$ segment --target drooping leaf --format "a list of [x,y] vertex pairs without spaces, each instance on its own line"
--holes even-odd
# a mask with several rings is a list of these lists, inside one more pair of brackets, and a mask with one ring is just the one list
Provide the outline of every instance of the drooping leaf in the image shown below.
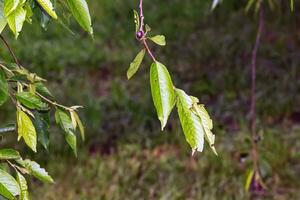
[[51,93],[45,85],[41,82],[36,82],[38,83],[34,83],[34,84],[36,88],[37,92],[44,96],[53,97]]
[[54,19],[57,19],[58,18],[56,13],[54,9],[54,7],[51,1],[52,0],[36,0],[43,10],[50,16]]
[[25,106],[31,109],[45,110],[49,109],[48,105],[42,101],[40,97],[31,92],[20,92],[16,94],[16,96],[17,100]]
[[16,10],[20,3],[20,0],[5,0],[4,3],[4,14],[5,16],[9,16],[12,12]]
[[1,10],[0,15],[0,34],[1,34],[7,23],[7,22],[4,12],[4,0],[0,0],[0,12]]
[[76,135],[74,134],[75,128],[73,125],[72,121],[69,115],[65,112],[60,109],[57,109],[55,113],[55,117],[57,124],[59,124],[64,131],[65,133],[65,138],[67,142],[72,149],[75,155],[76,156],[77,156],[76,139]]
[[135,10],[133,10],[134,14],[134,21],[136,28],[136,33],[139,31],[140,27],[140,18],[138,12]]
[[26,159],[24,160],[20,159],[16,161],[23,167],[27,169],[29,174],[35,177],[41,181],[48,183],[52,183],[54,182],[52,178],[44,168],[41,168],[39,164],[34,161],[28,160],[30,159]]
[[213,123],[209,115],[204,106],[203,104],[199,105],[198,102],[193,101],[193,106],[192,108],[195,113],[201,120],[201,124],[204,130],[205,135],[204,135],[206,140],[209,144],[210,147],[215,154],[218,155],[214,146],[215,142],[215,135],[212,133]]
[[216,6],[222,1],[220,0],[213,0],[212,9],[212,10],[216,8]]
[[202,152],[203,151],[204,143],[204,130],[202,125],[201,120],[192,110],[193,104],[193,99],[189,96],[182,90],[178,89],[176,89],[177,99],[177,107],[178,113],[183,131],[185,135],[187,141],[191,147],[193,151],[193,152],[198,151]]
[[[82,121],[81,121],[79,116],[78,115],[75,111],[72,111],[71,114],[72,123],[75,128],[76,126],[77,125],[78,125],[82,140],[85,140],[85,132],[84,127]],[[75,123],[76,125],[74,125]]]
[[127,78],[130,79],[138,70],[142,62],[145,55],[145,51],[146,53],[145,49],[144,49],[140,51],[137,55],[133,61],[134,62],[131,62],[129,69],[127,71]]
[[11,200],[16,199],[14,198],[20,194],[20,188],[16,180],[9,174],[5,171],[1,169],[0,170],[0,195],[1,195],[6,198]]
[[49,148],[49,143],[50,143],[49,139],[49,135],[50,119],[49,112],[44,112],[44,113],[36,111],[34,111],[33,114],[34,114],[34,118],[33,123],[36,129],[38,137],[38,140],[47,151]]
[[157,36],[149,37],[148,37],[150,40],[157,44],[161,46],[165,46],[166,44],[165,36],[163,35],[155,35]]
[[0,71],[0,106],[4,103],[5,103],[8,97],[8,84],[6,79],[5,74],[1,68]]
[[1,160],[16,159],[20,158],[20,156],[19,152],[13,149],[0,149],[0,158]]
[[93,35],[93,30],[91,22],[91,19],[88,6],[86,0],[66,0],[68,6],[71,12],[77,21],[80,25],[85,31],[89,32],[90,35]]
[[16,39],[17,38],[18,38],[20,30],[21,32],[23,25],[23,24],[26,18],[26,10],[21,6],[20,6],[15,10],[8,16],[7,17],[7,21],[9,26],[11,30],[14,34]]
[[20,189],[20,194],[19,199],[22,200],[27,200],[31,199],[29,197],[28,187],[27,182],[25,178],[22,174],[17,171],[17,182],[19,183]]
[[158,118],[160,120],[161,124],[161,129],[163,130],[167,122],[169,116],[175,104],[175,98],[174,87],[169,73],[166,67],[162,64],[156,61],[151,65],[150,74],[150,79],[151,91],[154,104],[157,112]]
[[77,144],[76,146],[77,142],[76,135],[70,130],[66,132],[65,133],[65,139],[73,151],[75,156],[77,157]]
[[22,137],[27,145],[35,152],[36,152],[36,148],[37,140],[36,130],[30,118],[26,113],[19,109],[17,111],[17,117],[18,135],[18,141]]

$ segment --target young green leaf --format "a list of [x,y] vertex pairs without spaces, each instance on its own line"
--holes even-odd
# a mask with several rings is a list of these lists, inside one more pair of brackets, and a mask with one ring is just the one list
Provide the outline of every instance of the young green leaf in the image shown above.
[[4,103],[5,103],[8,97],[8,85],[5,75],[4,71],[1,68],[0,71],[0,106]]
[[54,7],[51,1],[52,0],[36,0],[43,10],[50,16],[54,19],[57,19],[58,18],[56,13],[54,9]]
[[44,113],[36,111],[33,111],[34,117],[33,123],[37,132],[38,136],[38,140],[47,151],[48,151],[49,147],[49,143],[50,143],[49,139],[49,135],[50,119],[49,112]]
[[187,141],[190,145],[194,154],[195,151],[199,151],[201,152],[203,151],[204,143],[204,130],[202,126],[201,119],[192,111],[193,103],[193,99],[189,96],[182,90],[178,89],[176,89],[177,98],[177,107],[178,113],[183,131],[185,135]]
[[[79,116],[78,115],[75,111],[71,111],[71,117],[73,125],[75,128],[77,124],[78,125],[82,140],[85,140],[85,132],[83,124],[81,121]],[[75,126],[74,125],[75,124],[76,124]]]
[[77,21],[80,25],[85,31],[89,32],[90,35],[93,35],[93,30],[91,22],[91,19],[88,6],[86,0],[66,0],[68,6],[71,12]]
[[149,39],[155,43],[161,46],[165,46],[166,44],[165,36],[163,35],[155,35],[157,36],[149,37],[147,38]]
[[0,152],[0,159],[3,160],[15,159],[19,159],[20,157],[20,156],[19,152],[13,149],[1,149]]
[[28,187],[27,182],[25,178],[22,174],[17,171],[17,182],[19,183],[20,189],[20,194],[19,199],[22,200],[27,200],[31,199],[29,197]]
[[18,141],[22,137],[27,145],[35,152],[36,152],[36,148],[37,140],[36,130],[30,118],[26,113],[19,109],[17,111],[17,117],[18,135]]
[[140,27],[140,18],[138,12],[135,10],[133,10],[134,14],[134,22],[136,26],[136,32],[138,32]]
[[209,144],[210,147],[215,154],[218,155],[214,146],[215,140],[215,136],[211,131],[213,127],[213,123],[209,115],[204,106],[205,105],[198,105],[198,102],[193,102],[193,108],[192,108],[195,113],[199,118],[200,116],[201,121],[204,131],[205,135],[204,135],[206,140]]
[[3,12],[4,10],[4,14],[7,18],[13,11],[15,11],[18,6],[19,6],[20,2],[20,0],[5,0],[4,3],[4,7]]
[[46,86],[41,82],[36,82],[38,83],[34,83],[35,88],[36,86],[36,91],[42,95],[44,96],[53,97],[53,96]]
[[146,50],[145,52],[145,49],[144,49],[140,51],[137,55],[133,61],[130,65],[129,69],[127,71],[127,76],[128,80],[137,72],[144,58]]
[[157,112],[158,118],[160,120],[161,124],[161,129],[163,130],[167,122],[169,116],[175,104],[175,98],[174,87],[169,73],[166,67],[162,64],[156,61],[151,65],[150,72],[150,79],[151,91],[154,104]]
[[15,161],[21,165],[21,166],[27,169],[29,174],[44,182],[48,183],[52,183],[54,182],[51,176],[46,172],[44,168],[41,168],[39,164],[34,161],[28,160],[30,159],[26,159],[24,160],[20,159]]
[[33,93],[29,92],[20,92],[16,94],[16,99],[21,103],[28,108],[32,109],[45,110],[49,109],[48,105],[41,100],[38,96]]
[[1,10],[0,15],[0,34],[1,34],[7,23],[7,21],[5,15],[3,11],[4,11],[4,0],[0,0],[0,12]]
[[14,33],[16,39],[17,37],[18,39],[19,33],[22,30],[23,24],[26,18],[26,11],[21,5],[20,7],[16,7],[18,8],[12,12],[8,17],[7,15],[7,21],[10,28],[13,33]]
[[248,192],[250,188],[251,183],[254,176],[254,170],[252,169],[248,172],[245,185],[245,191]]
[[15,179],[9,174],[5,171],[1,169],[0,170],[0,195],[6,198],[11,200],[16,199],[14,198],[20,194],[20,189],[19,185]]

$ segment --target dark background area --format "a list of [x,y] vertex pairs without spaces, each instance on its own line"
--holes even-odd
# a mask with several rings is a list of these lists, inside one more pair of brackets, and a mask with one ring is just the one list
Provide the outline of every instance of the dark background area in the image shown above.
[[[149,79],[150,58],[143,62],[142,67],[133,79],[128,81],[126,77],[126,71],[134,56],[142,47],[135,39],[132,9],[137,7],[137,2],[130,0],[100,1],[89,1],[95,36],[94,41],[81,30],[75,22],[69,28],[77,34],[72,34],[58,23],[52,22],[45,33],[37,24],[26,25],[18,40],[13,39],[13,35],[6,30],[5,34],[19,59],[24,66],[48,80],[48,86],[59,101],[69,105],[84,105],[80,113],[86,128],[87,140],[79,145],[79,155],[76,160],[69,148],[62,139],[63,134],[54,126],[51,130],[50,152],[45,152],[40,145],[38,154],[32,154],[22,143],[18,146],[28,157],[36,159],[46,168],[56,181],[54,185],[45,185],[35,181],[31,181],[32,199],[246,199],[250,196],[244,191],[245,179],[251,166],[250,151],[249,115],[250,101],[250,73],[251,53],[256,35],[258,18],[253,12],[245,13],[246,1],[226,0],[211,13],[211,0],[185,0],[145,1],[144,9],[146,21],[153,29],[152,34],[164,34],[167,39],[167,46],[162,48],[151,46],[158,60],[167,66],[175,84],[194,96],[199,97],[201,103],[205,104],[214,122],[213,131],[216,135],[216,148],[220,155],[216,158],[206,145],[204,152],[193,157],[181,129],[177,114],[172,113],[166,129],[162,134],[151,98]],[[267,199],[299,199],[300,173],[299,159],[300,141],[300,56],[299,1],[295,2],[296,7],[294,13],[290,13],[289,2],[284,2],[273,11],[265,6],[265,26],[258,54],[257,93],[258,127],[261,171],[268,189],[262,198]],[[0,110],[0,127],[15,121],[15,108],[8,101]],[[6,146],[15,142],[18,135],[12,134],[1,139],[1,145]],[[12,58],[3,46],[0,52],[1,59],[8,61]]]

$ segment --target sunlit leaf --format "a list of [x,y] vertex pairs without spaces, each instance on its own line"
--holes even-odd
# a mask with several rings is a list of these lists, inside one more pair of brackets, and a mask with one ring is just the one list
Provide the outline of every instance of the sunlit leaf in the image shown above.
[[10,28],[13,33],[14,33],[16,39],[18,36],[20,31],[22,30],[23,24],[26,18],[26,11],[21,5],[20,7],[16,7],[18,8],[12,12],[8,17],[7,15],[7,21]]
[[[79,116],[78,115],[75,111],[71,111],[71,117],[73,126],[76,127],[76,125],[78,125],[82,140],[85,140],[85,131],[82,121],[81,121]],[[73,125],[76,124],[75,126]]]
[[19,152],[13,149],[0,149],[0,158],[1,160],[16,159],[20,158],[20,156]]
[[32,109],[45,110],[49,109],[48,105],[41,100],[38,96],[31,92],[21,92],[16,94],[16,97],[18,101],[28,108]]
[[7,101],[8,95],[8,84],[6,79],[5,74],[1,68],[0,70],[0,106]]
[[150,77],[151,91],[154,104],[157,112],[158,118],[160,120],[161,124],[161,129],[163,130],[167,122],[169,116],[175,104],[175,98],[174,87],[169,73],[166,67],[162,64],[158,62],[154,62],[151,66],[150,73]]
[[20,189],[19,185],[15,179],[9,174],[5,171],[1,169],[0,170],[0,195],[1,195],[8,199],[13,199],[20,194]]
[[29,116],[24,112],[19,109],[17,111],[17,117],[18,135],[18,141],[22,137],[27,145],[35,152],[36,152],[37,137],[35,128]]
[[142,62],[145,55],[145,49],[144,49],[140,51],[137,55],[133,61],[130,65],[129,69],[127,71],[127,78],[130,79],[138,70]]
[[254,170],[252,169],[248,172],[245,185],[245,191],[248,192],[250,188],[251,183],[254,175]]
[[155,35],[157,36],[149,37],[148,37],[150,40],[157,44],[161,46],[165,46],[166,44],[166,40],[164,35]]
[[138,12],[135,10],[133,10],[134,14],[134,22],[136,26],[136,32],[138,32],[140,27],[140,18]]
[[23,167],[27,169],[29,174],[44,182],[48,183],[52,183],[54,182],[51,176],[47,173],[45,169],[40,167],[40,165],[34,161],[28,160],[30,159],[26,159],[24,160],[20,159],[16,161]]
[[5,15],[3,11],[4,11],[4,0],[0,0],[0,12],[1,10],[0,15],[0,34],[1,34],[7,23],[7,21]]
[[204,143],[204,130],[202,125],[201,120],[192,110],[193,104],[193,98],[192,98],[186,94],[183,90],[177,89],[176,88],[177,100],[177,107],[178,113],[183,131],[185,135],[185,137],[187,141],[190,145],[193,151],[193,152],[198,151],[202,152],[203,151]]
[[28,187],[27,182],[24,176],[18,172],[17,173],[17,182],[19,183],[20,189],[20,194],[19,199],[22,200],[29,200],[30,198],[29,199]]
[[86,1],[84,0],[66,0],[66,1],[71,12],[77,21],[83,29],[90,33],[90,35],[93,35],[93,30],[91,22],[91,19],[88,6]]
[[57,19],[57,15],[54,9],[54,7],[51,1],[52,0],[36,0],[43,10],[50,16],[54,19]]
[[16,10],[19,5],[21,1],[19,0],[4,0],[4,14],[5,16],[9,16],[12,12]]

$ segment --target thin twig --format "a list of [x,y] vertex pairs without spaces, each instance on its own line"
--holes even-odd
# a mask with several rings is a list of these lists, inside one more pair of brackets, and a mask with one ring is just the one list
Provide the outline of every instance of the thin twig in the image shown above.
[[255,45],[252,52],[251,69],[251,102],[250,115],[251,117],[250,121],[251,125],[251,133],[252,139],[251,137],[252,151],[252,155],[254,171],[258,172],[259,174],[258,160],[259,158],[257,146],[257,135],[256,114],[256,72],[257,56],[257,52],[260,44],[261,36],[263,31],[264,25],[264,15],[263,8],[262,5],[259,11],[259,21],[257,34],[256,38]]
[[139,7],[140,23],[139,35],[140,34],[141,34],[141,38],[138,40],[141,41],[147,51],[147,52],[153,61],[156,62],[156,61],[155,57],[153,53],[149,47],[147,43],[146,36],[144,29],[144,22],[143,5],[143,0],[140,0]]
[[6,46],[13,58],[15,62],[18,66],[22,66],[21,65],[18,60],[12,49],[4,37],[0,34],[0,38]]

